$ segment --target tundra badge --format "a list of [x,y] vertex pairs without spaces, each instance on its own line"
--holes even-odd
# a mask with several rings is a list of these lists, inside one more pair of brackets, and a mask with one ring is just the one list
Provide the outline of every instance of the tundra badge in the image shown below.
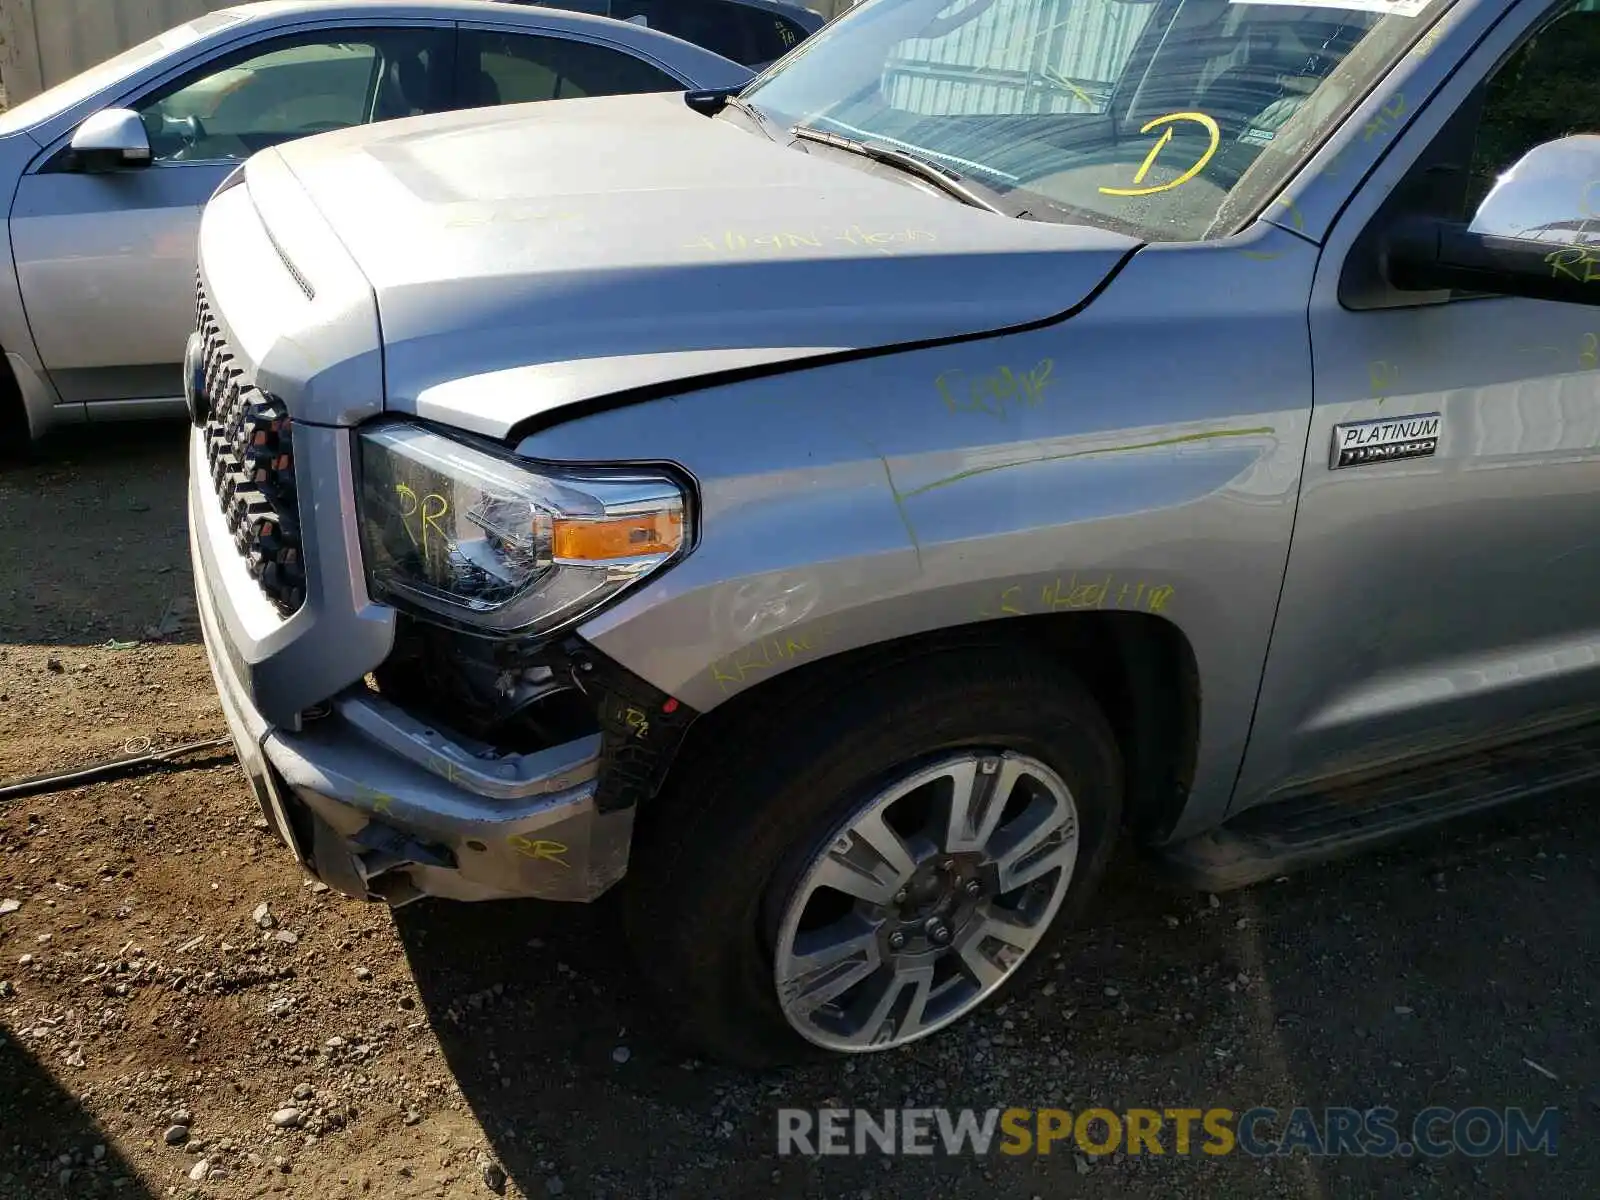
[[1329,467],[1336,469],[1379,462],[1433,456],[1437,448],[1441,419],[1439,412],[1334,425]]

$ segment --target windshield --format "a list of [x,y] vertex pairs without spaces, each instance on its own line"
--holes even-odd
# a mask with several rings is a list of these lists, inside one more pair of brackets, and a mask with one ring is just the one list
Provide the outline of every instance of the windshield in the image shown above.
[[29,128],[71,108],[88,98],[125,80],[149,63],[187,47],[214,30],[239,21],[240,15],[227,12],[214,12],[169,30],[129,49],[75,76],[12,108],[0,118],[0,133],[10,133]]
[[[1450,0],[867,0],[800,46],[790,58],[746,89],[741,98],[773,122],[910,151],[1006,198],[1010,211],[1037,219],[1093,223],[1151,240],[1189,240],[1229,234],[1231,214],[1249,215],[1248,198],[1267,196],[1449,4]],[[832,154],[813,139],[803,143],[809,151]]]

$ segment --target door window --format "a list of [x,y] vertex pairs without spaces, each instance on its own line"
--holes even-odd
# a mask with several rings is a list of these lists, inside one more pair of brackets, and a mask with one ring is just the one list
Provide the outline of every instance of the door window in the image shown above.
[[747,66],[773,60],[787,51],[794,42],[785,42],[779,26],[789,24],[764,11],[721,0],[612,0],[611,15],[617,19],[634,20],[690,42]]
[[277,41],[192,76],[139,105],[156,162],[241,160],[261,150],[300,137],[380,120],[437,111],[448,34],[424,28],[384,31],[324,31],[313,37]]
[[593,96],[683,90],[684,85],[659,69],[628,54],[591,43],[564,38],[481,32],[462,32],[459,53],[458,106],[468,108]]

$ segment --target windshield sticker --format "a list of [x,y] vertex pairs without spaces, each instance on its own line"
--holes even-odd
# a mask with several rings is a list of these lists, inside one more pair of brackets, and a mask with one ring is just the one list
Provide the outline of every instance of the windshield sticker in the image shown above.
[[1233,4],[1269,5],[1279,7],[1302,7],[1362,11],[1413,18],[1427,8],[1432,0],[1228,0]]
[[[1194,178],[1206,166],[1220,146],[1220,130],[1215,120],[1206,114],[1197,112],[1178,112],[1154,118],[1145,124],[1139,132],[1146,133],[1159,126],[1180,121],[1196,123],[1205,128],[1209,136],[1209,144],[1206,150],[1190,168],[1171,181],[1150,187],[1112,188],[1102,186],[1098,189],[1102,194],[1130,197],[1146,196],[1174,189]],[[1133,179],[1134,184],[1142,183],[1161,151],[1174,138],[1174,130],[1168,127],[1147,155]]]

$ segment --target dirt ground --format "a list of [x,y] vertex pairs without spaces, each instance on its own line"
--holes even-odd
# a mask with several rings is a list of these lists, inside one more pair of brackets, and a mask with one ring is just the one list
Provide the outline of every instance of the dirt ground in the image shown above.
[[[306,881],[268,833],[230,757],[214,752],[191,768],[0,802],[0,1197],[308,1197],[652,1196],[1093,1197],[1600,1196],[1600,936],[1600,828],[1592,791],[1430,835],[1401,848],[1217,899],[1154,889],[1139,858],[1119,863],[1092,924],[1074,935],[1037,990],[911,1052],[759,1076],[724,1071],[689,1058],[637,994],[605,907],[416,905],[396,913],[344,900]],[[55,447],[44,463],[0,470],[0,782],[224,732],[195,625],[184,537],[181,428],[95,430]],[[1392,1106],[1409,1115],[1430,1104],[1562,1110],[1555,1156],[1383,1160],[1225,1157],[779,1158],[775,1131],[778,1106],[1090,1106]]]

